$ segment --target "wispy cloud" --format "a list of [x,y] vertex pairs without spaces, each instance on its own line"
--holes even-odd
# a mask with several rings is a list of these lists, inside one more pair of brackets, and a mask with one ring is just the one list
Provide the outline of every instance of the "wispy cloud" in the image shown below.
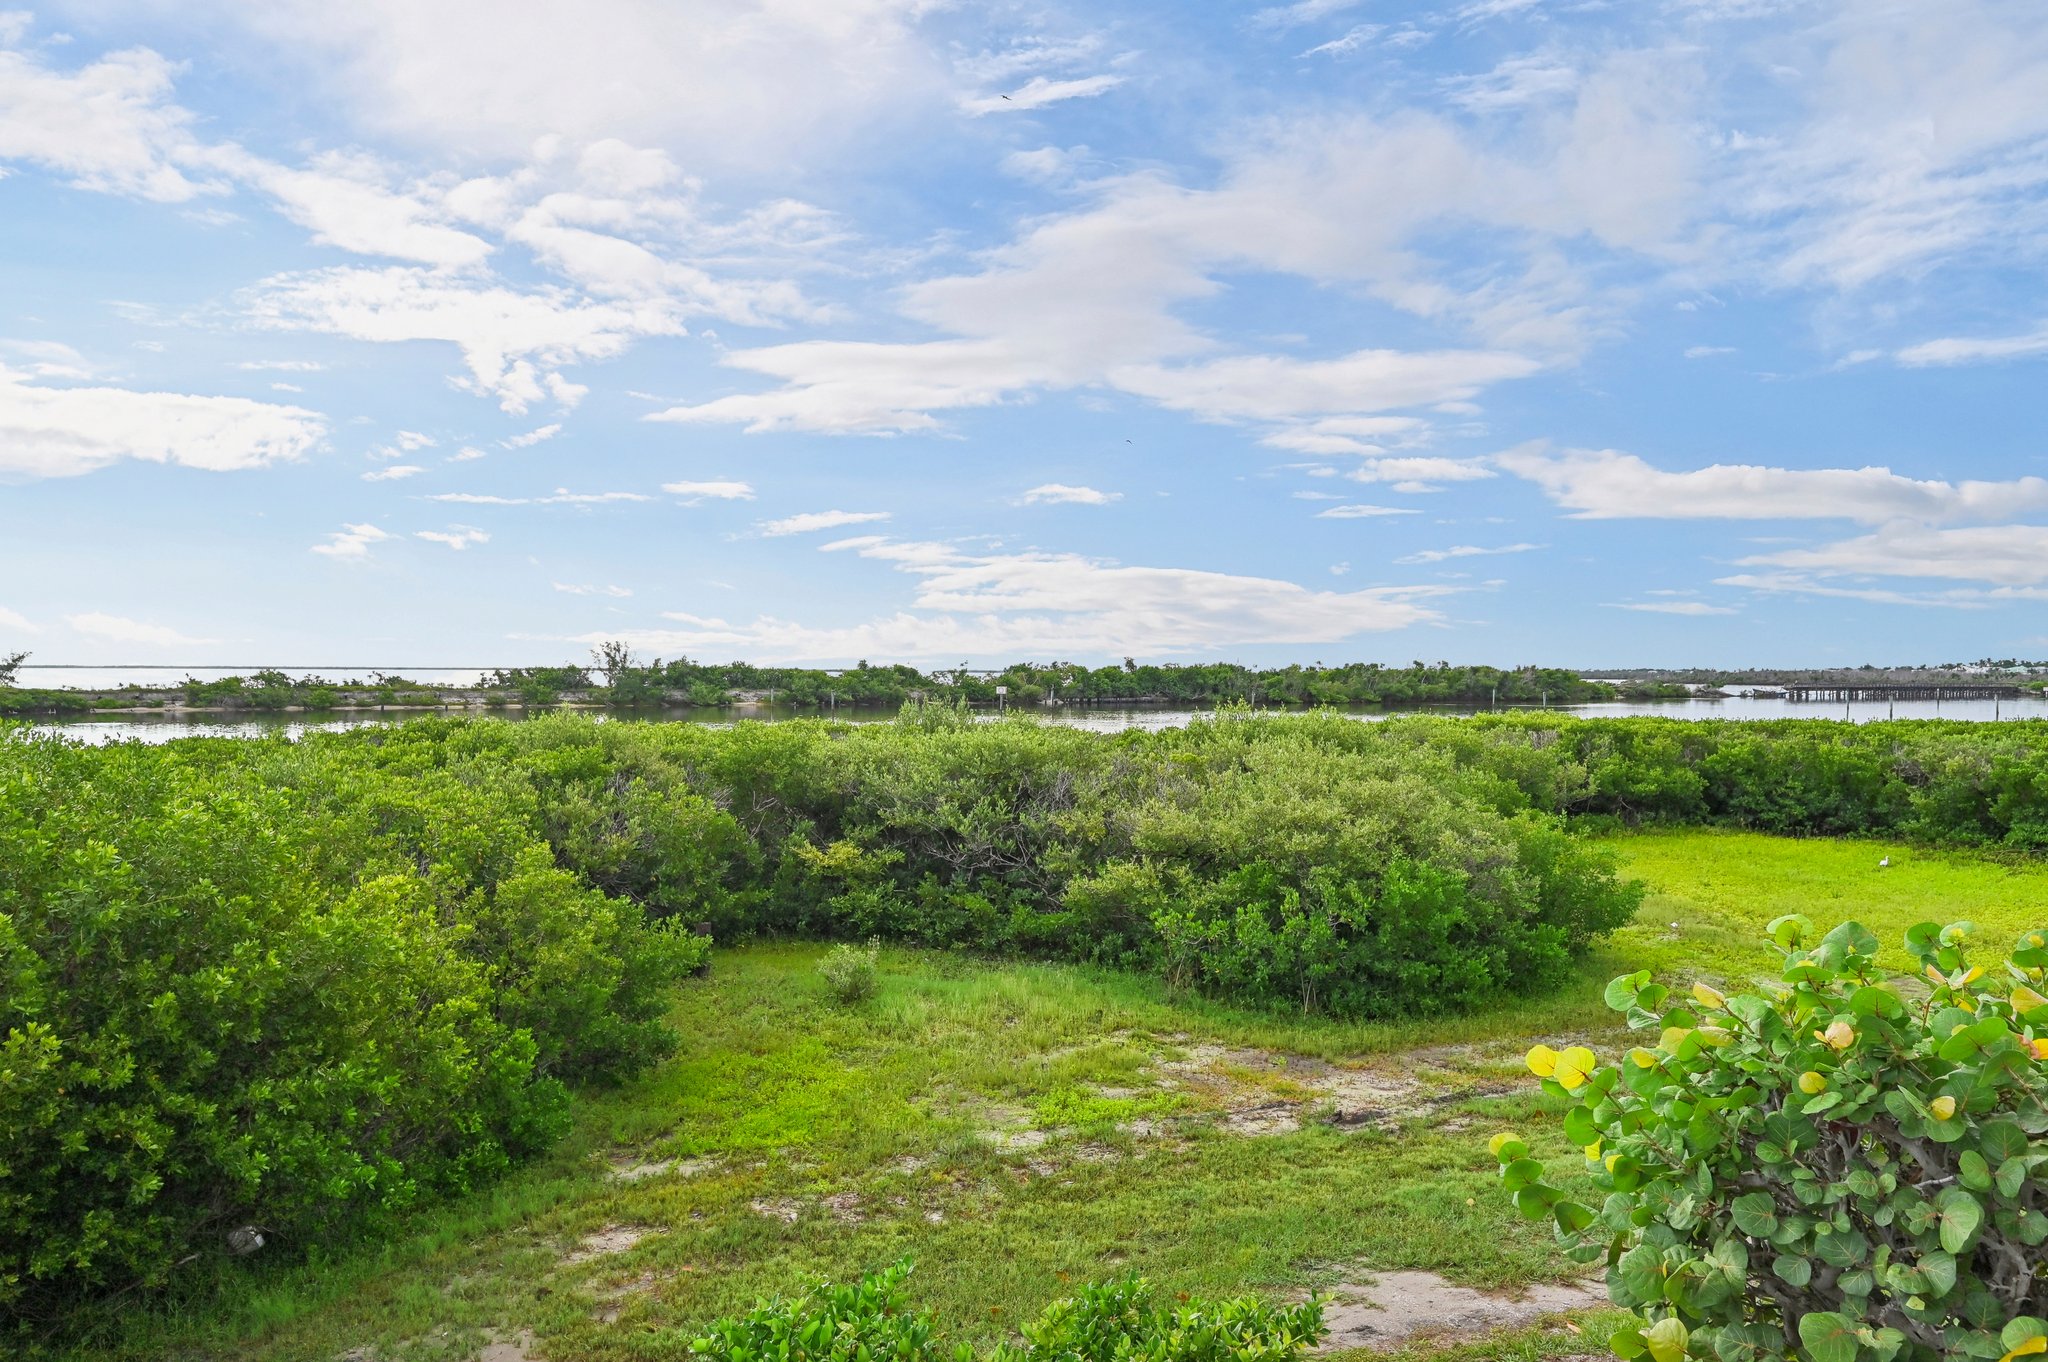
[[1484,546],[1460,545],[1438,550],[1425,550],[1398,558],[1393,561],[1403,564],[1427,564],[1470,557],[1515,554],[1538,550],[1546,546],[1532,543],[1517,543],[1501,546],[1488,547]]
[[706,500],[753,500],[756,491],[750,483],[736,480],[709,480],[705,481],[679,481],[662,484],[662,491],[685,499],[687,505]]
[[216,643],[218,639],[189,636],[170,627],[99,612],[66,615],[66,622],[78,633],[119,642],[166,646],[177,646]]
[[1020,505],[1048,505],[1071,504],[1099,506],[1109,504],[1122,499],[1120,492],[1106,492],[1087,486],[1056,483],[1046,483],[1028,490],[1017,499]]
[[781,537],[860,524],[884,521],[891,518],[890,512],[853,512],[842,510],[831,510],[821,512],[803,513],[760,523],[759,530],[764,537]]
[[1388,507],[1370,504],[1347,504],[1330,507],[1317,513],[1316,518],[1335,519],[1353,519],[1408,515],[1418,514],[1413,508]]
[[312,552],[332,557],[346,559],[358,559],[366,557],[372,544],[393,539],[392,535],[373,524],[361,523],[357,524],[345,524],[343,529],[330,534],[326,543],[311,546]]
[[1734,615],[1740,613],[1737,607],[1718,606],[1698,601],[1662,601],[1656,602],[1622,603],[1618,602],[1603,603],[1605,608],[1693,617]]
[[975,115],[1030,110],[1069,100],[1097,97],[1123,84],[1126,77],[1114,74],[1099,74],[1091,76],[1063,79],[1036,77],[1011,92],[975,97],[963,101],[962,108]]
[[415,537],[432,542],[443,544],[453,550],[460,551],[473,545],[488,542],[491,536],[479,528],[454,524],[445,531],[417,531]]

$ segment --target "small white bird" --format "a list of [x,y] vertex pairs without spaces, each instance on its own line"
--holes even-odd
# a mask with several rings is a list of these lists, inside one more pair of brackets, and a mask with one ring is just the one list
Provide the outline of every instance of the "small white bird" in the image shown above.
[[1888,855],[1880,860],[1879,865],[1880,868],[1884,868],[1889,867],[1890,863],[1889,857]]

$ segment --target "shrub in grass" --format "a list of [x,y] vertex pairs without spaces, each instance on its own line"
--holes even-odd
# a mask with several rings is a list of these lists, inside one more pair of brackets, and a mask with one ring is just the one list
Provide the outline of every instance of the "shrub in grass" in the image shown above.
[[1529,1061],[1551,1095],[1574,1100],[1563,1120],[1568,1139],[1584,1147],[1598,1204],[1586,1205],[1550,1183],[1523,1141],[1508,1133],[1493,1140],[1505,1183],[1524,1215],[1551,1219],[1575,1260],[1606,1263],[1610,1295],[1641,1318],[1612,1339],[1622,1358],[1809,1359],[1813,1362],[2007,1362],[2048,1352],[2048,1192],[2035,1179],[2048,1151],[2048,935],[2030,932],[1991,970],[1969,959],[1972,924],[1919,924],[1905,934],[1920,973],[1894,977],[1876,963],[1879,941],[1853,921],[1818,937],[1806,918],[1791,915],[1768,927],[1785,960],[1781,984],[1727,998],[1704,984],[1677,998],[1641,972],[1612,981],[1606,998],[1646,1040],[1610,1065],[1583,1047],[1532,1050]]
[[879,941],[872,939],[862,948],[843,943],[836,946],[819,962],[818,970],[833,998],[841,1004],[852,1004],[873,997],[878,987]]
[[[1218,1302],[1187,1300],[1168,1308],[1145,1279],[1128,1275],[1050,1304],[1036,1322],[1022,1327],[1023,1345],[1003,1344],[988,1353],[988,1362],[1297,1362],[1323,1334],[1321,1302],[1277,1308],[1249,1297]],[[720,1320],[690,1344],[695,1355],[721,1362],[970,1362],[975,1355],[965,1343],[946,1350],[930,1312],[910,1310],[905,1285],[913,1264],[907,1259],[851,1284],[812,1283],[794,1297],[764,1300],[743,1316]]]

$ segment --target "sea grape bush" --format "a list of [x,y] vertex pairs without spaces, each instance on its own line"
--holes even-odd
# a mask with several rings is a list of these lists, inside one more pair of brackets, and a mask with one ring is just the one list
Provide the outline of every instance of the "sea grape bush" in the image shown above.
[[[1022,1326],[1023,1344],[1003,1343],[986,1354],[987,1362],[1298,1362],[1324,1334],[1319,1300],[1275,1307],[1250,1297],[1215,1302],[1183,1299],[1170,1307],[1160,1302],[1156,1289],[1142,1277],[1127,1275],[1050,1304],[1035,1322]],[[914,1265],[907,1259],[851,1284],[812,1283],[794,1297],[764,1300],[743,1316],[719,1320],[691,1342],[692,1352],[713,1362],[974,1362],[976,1352],[965,1342],[946,1349],[931,1313],[911,1310],[905,1285]]]
[[516,787],[446,772],[380,772],[343,748],[217,741],[92,749],[0,732],[0,1331],[48,1320],[102,1292],[162,1283],[179,1264],[222,1260],[232,1231],[257,1226],[273,1255],[335,1241],[427,1196],[478,1186],[565,1130],[569,1084],[626,1074],[666,1047],[666,987],[702,961],[708,945],[580,882],[530,829]]
[[1917,924],[1904,939],[1918,972],[1896,977],[1877,963],[1879,941],[1854,921],[1818,937],[1807,918],[1787,916],[1767,928],[1785,958],[1780,984],[1727,997],[1704,983],[1675,996],[1642,972],[1613,980],[1605,996],[1645,1038],[1612,1065],[1584,1047],[1533,1049],[1528,1060],[1548,1093],[1574,1101],[1562,1120],[1567,1139],[1584,1148],[1598,1204],[1584,1203],[1553,1184],[1518,1136],[1494,1137],[1504,1183],[1524,1215],[1551,1219],[1574,1260],[1606,1263],[1609,1294],[1641,1320],[1612,1339],[1621,1358],[1809,1359],[1813,1362],[2006,1362],[2048,1352],[2048,1199],[2035,1175],[2048,1158],[2048,933],[2029,932],[1992,968],[1972,960],[1973,924]]

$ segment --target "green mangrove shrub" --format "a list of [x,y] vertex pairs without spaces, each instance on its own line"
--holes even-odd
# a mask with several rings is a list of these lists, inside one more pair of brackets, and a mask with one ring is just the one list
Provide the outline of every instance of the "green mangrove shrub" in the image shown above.
[[1727,997],[1703,983],[1677,997],[1642,972],[1614,979],[1605,997],[1645,1039],[1610,1065],[1585,1047],[1532,1049],[1528,1062],[1549,1094],[1572,1101],[1562,1120],[1567,1139],[1585,1149],[1596,1205],[1552,1184],[1524,1141],[1509,1132],[1493,1138],[1504,1184],[1525,1216],[1550,1219],[1574,1260],[1606,1263],[1608,1292],[1641,1321],[1612,1338],[1618,1356],[1663,1362],[1799,1358],[1817,1362],[2006,1362],[2048,1352],[2048,1195],[2035,1177],[2048,1156],[2048,999],[2039,990],[2048,967],[2048,933],[2026,933],[1994,970],[1968,958],[1973,924],[1917,924],[1904,941],[1920,972],[1899,977],[1878,964],[1879,941],[1854,921],[1817,937],[1812,922],[1795,914],[1767,928],[1785,958],[1780,983]]
[[[1168,1307],[1145,1278],[1127,1275],[1050,1304],[1035,1322],[1022,1326],[1023,1343],[1002,1343],[986,1354],[987,1362],[1298,1362],[1324,1333],[1321,1302],[1314,1299],[1294,1306],[1273,1306],[1250,1297],[1217,1302],[1183,1299]],[[905,1285],[914,1265],[906,1259],[851,1284],[809,1283],[796,1296],[761,1301],[747,1314],[718,1321],[690,1343],[693,1353],[716,1362],[974,1362],[975,1351],[965,1342],[947,1350],[931,1312],[911,1310]]]
[[108,1292],[164,1285],[181,1266],[202,1273],[246,1252],[294,1255],[362,1233],[422,1199],[479,1187],[566,1130],[570,1084],[626,1075],[673,1043],[662,1021],[670,985],[703,961],[709,944],[583,884],[527,826],[533,800],[517,781],[377,769],[345,751],[281,742],[210,741],[94,749],[0,729],[0,1352],[13,1329],[45,1327]]

